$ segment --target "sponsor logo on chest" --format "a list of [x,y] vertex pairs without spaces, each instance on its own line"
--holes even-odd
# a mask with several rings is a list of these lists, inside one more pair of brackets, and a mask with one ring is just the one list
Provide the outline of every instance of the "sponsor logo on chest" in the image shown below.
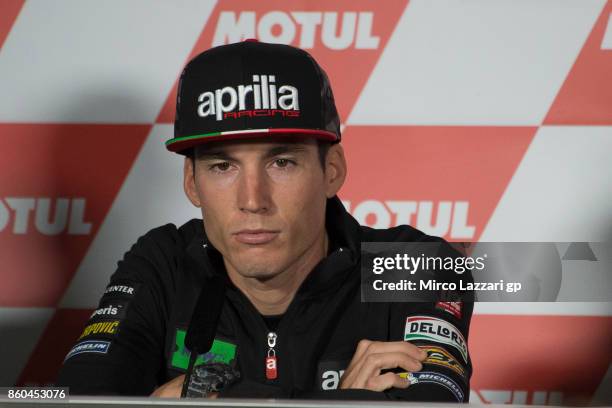
[[318,363],[316,381],[319,390],[330,390],[337,389],[345,370],[349,363],[349,361],[323,361]]

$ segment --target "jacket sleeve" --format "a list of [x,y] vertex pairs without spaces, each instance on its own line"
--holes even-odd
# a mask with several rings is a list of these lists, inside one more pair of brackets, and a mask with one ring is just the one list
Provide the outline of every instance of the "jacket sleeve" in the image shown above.
[[[396,327],[391,327],[390,333],[394,335],[391,341],[403,340],[411,342],[427,352],[428,356],[423,363],[423,367],[420,371],[411,373],[411,385],[405,389],[392,388],[386,392],[391,399],[415,401],[469,402],[470,379],[472,372],[472,365],[467,344],[469,328],[473,307],[473,302],[444,302],[440,301],[433,303],[418,303],[412,304],[402,310],[401,303],[392,307],[390,323]],[[399,326],[401,333],[396,332]]]
[[163,372],[165,324],[167,317],[167,295],[164,291],[166,284],[162,280],[170,275],[167,270],[169,264],[154,237],[155,229],[138,239],[129,251],[124,255],[99,301],[98,308],[94,311],[74,345],[65,358],[56,382],[57,386],[68,386],[70,394],[103,395],[150,395],[158,382],[159,375]]
[[[472,372],[472,365],[468,347],[469,328],[473,309],[474,291],[459,290],[453,291],[438,292],[436,300],[431,302],[414,302],[392,303],[390,307],[389,326],[389,341],[407,341],[426,351],[428,355],[421,370],[410,374],[411,384],[407,389],[392,388],[385,393],[392,399],[419,401],[469,402],[470,380]],[[469,269],[460,274],[446,270],[443,277],[439,271],[434,278],[439,281],[454,281],[460,289],[459,281],[474,282]],[[441,246],[438,255],[444,259],[463,257],[467,255],[459,252],[441,239]]]
[[389,400],[443,402],[467,402],[469,398],[469,381],[473,370],[467,344],[469,325],[473,309],[473,302],[398,303],[390,305],[389,325],[390,341],[407,340],[429,353],[421,371],[412,373],[413,383],[404,389],[392,388],[383,392],[378,392],[361,389],[342,389],[296,393],[291,397],[307,399],[362,400]]

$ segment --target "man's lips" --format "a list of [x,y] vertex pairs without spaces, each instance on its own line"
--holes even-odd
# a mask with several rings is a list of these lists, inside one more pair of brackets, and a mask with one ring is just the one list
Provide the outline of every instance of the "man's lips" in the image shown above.
[[280,232],[275,230],[254,229],[252,230],[242,230],[237,232],[233,234],[238,242],[245,244],[258,245],[265,244],[271,241],[277,237]]

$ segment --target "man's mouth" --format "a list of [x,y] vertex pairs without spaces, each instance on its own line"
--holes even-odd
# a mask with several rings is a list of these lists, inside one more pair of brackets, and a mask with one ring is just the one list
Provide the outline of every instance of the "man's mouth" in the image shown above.
[[250,230],[246,229],[237,232],[233,234],[237,241],[244,244],[255,245],[260,245],[265,244],[271,241],[277,237],[280,232],[281,231],[273,230],[256,229]]

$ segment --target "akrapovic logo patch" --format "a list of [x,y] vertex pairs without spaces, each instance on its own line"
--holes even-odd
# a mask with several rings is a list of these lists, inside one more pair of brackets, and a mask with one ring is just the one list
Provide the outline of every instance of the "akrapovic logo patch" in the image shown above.
[[92,335],[97,335],[101,334],[112,335],[116,334],[120,321],[116,320],[112,321],[107,321],[94,323],[86,326],[82,333],[78,338],[79,340],[85,337]]
[[217,121],[230,118],[272,116],[299,117],[299,92],[296,87],[286,84],[278,84],[275,75],[260,74],[252,76],[252,84],[243,84],[236,87],[228,86],[218,89],[201,93],[198,97],[197,115],[201,117],[214,116]]
[[409,341],[422,340],[435,342],[450,345],[458,350],[466,363],[468,354],[466,341],[460,331],[452,324],[441,319],[427,316],[412,316],[407,318],[405,329],[404,341]]

